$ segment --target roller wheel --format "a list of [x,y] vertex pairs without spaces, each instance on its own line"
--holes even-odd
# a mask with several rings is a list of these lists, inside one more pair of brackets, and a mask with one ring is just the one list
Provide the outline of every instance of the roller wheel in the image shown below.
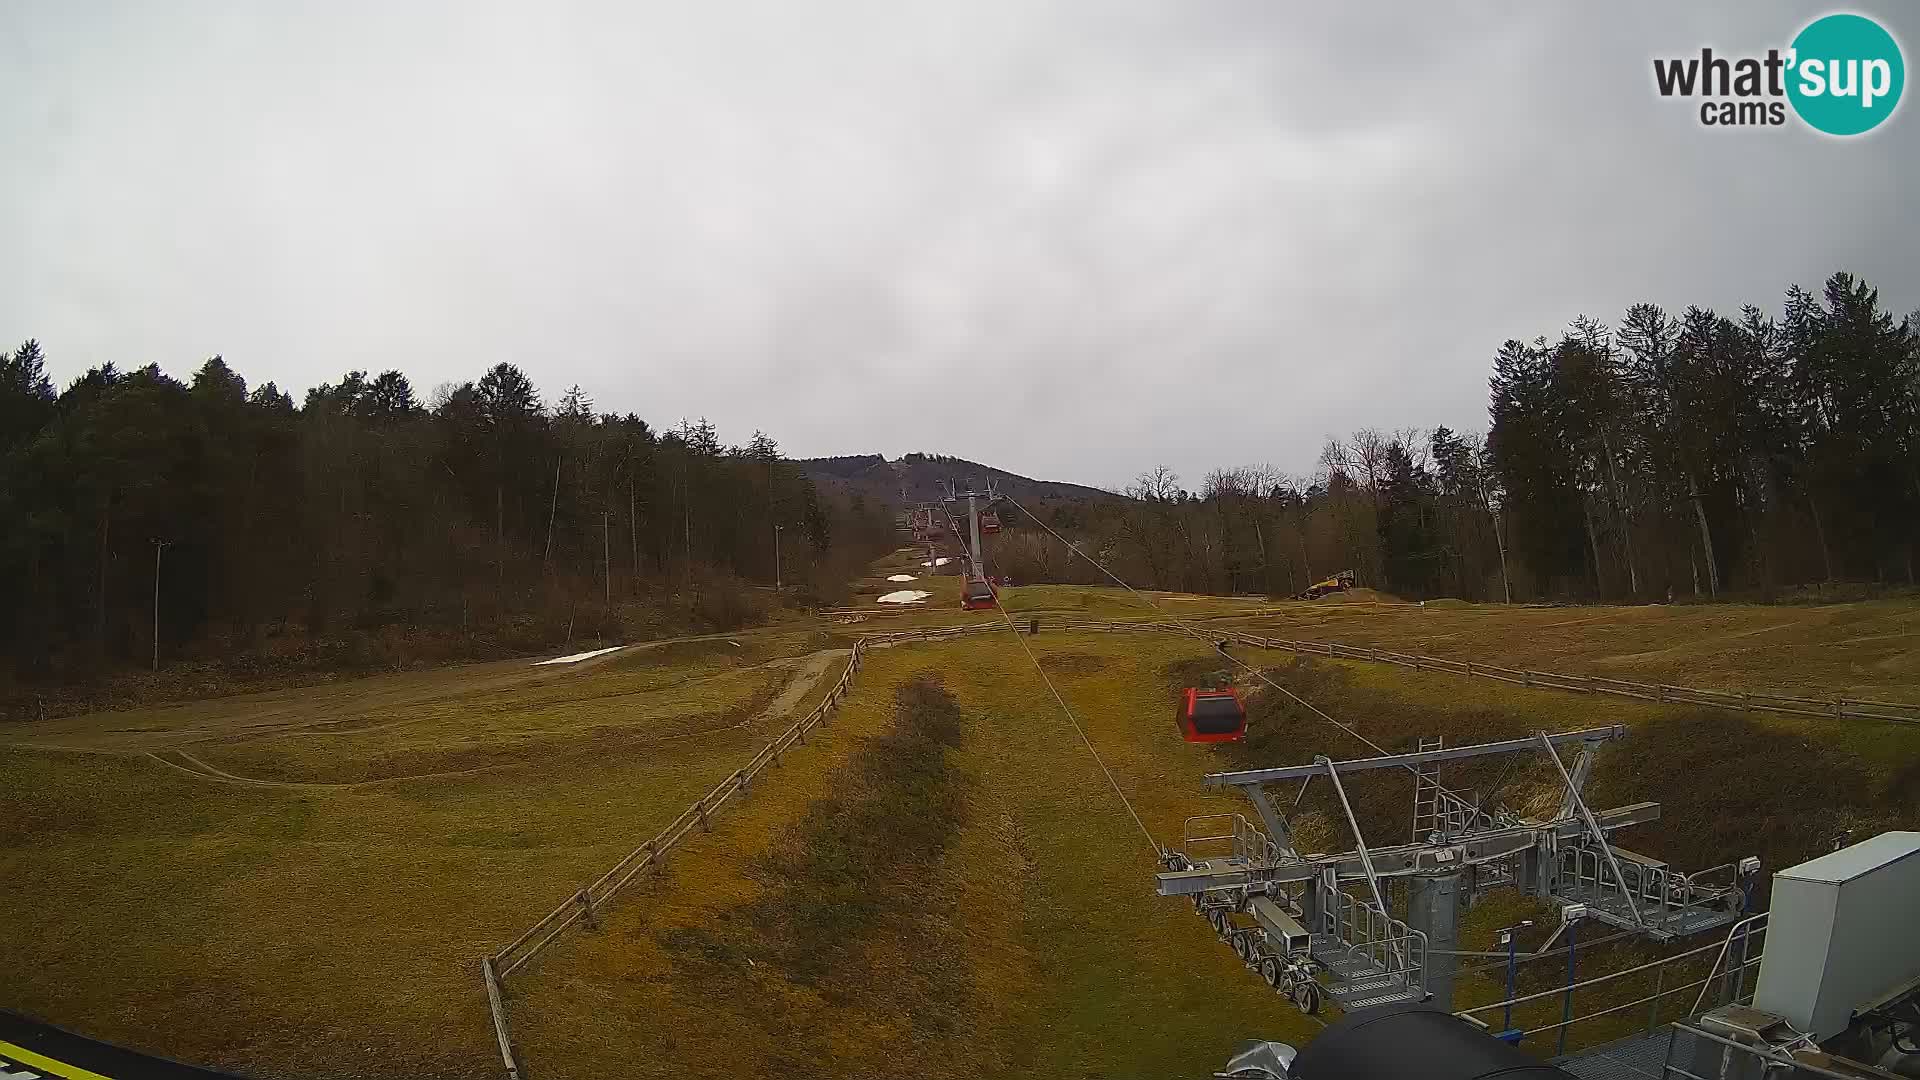
[[1224,936],[1228,933],[1229,922],[1225,910],[1215,909],[1208,914],[1208,920],[1217,934]]
[[1295,987],[1290,996],[1292,1001],[1299,1010],[1307,1015],[1317,1015],[1322,1005],[1320,986],[1312,980],[1301,980]]
[[1263,959],[1260,964],[1260,975],[1269,985],[1277,990],[1281,987],[1282,977],[1282,967],[1277,957],[1269,956]]
[[1193,899],[1194,910],[1197,914],[1206,915],[1204,900],[1205,900],[1204,894],[1196,894]]
[[1252,934],[1248,933],[1235,934],[1233,943],[1234,951],[1243,961],[1252,962],[1255,958],[1253,939]]

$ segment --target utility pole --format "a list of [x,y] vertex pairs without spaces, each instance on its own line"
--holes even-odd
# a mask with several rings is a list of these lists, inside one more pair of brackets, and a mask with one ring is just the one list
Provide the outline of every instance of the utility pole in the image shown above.
[[607,610],[611,610],[610,546],[610,512],[603,511],[603,574],[605,586],[605,599]]
[[152,670],[157,672],[158,667],[160,613],[160,584],[161,552],[170,544],[155,537],[152,541],[155,550],[154,579],[152,659]]
[[1496,542],[1500,559],[1504,597],[1508,605],[1512,604],[1511,589],[1503,533],[1501,529],[1499,515],[1492,504],[1483,473],[1480,484],[1483,501],[1492,522],[1496,537]]
[[775,575],[776,577],[775,586],[777,592],[782,588],[781,566],[781,551],[780,538],[783,526],[776,522],[773,527]]

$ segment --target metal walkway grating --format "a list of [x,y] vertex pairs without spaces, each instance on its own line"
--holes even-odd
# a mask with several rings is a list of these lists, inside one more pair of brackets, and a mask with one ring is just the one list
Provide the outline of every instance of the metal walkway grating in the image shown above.
[[1668,1024],[1651,1034],[1635,1034],[1576,1053],[1553,1059],[1552,1063],[1582,1080],[1661,1080],[1676,1029]]

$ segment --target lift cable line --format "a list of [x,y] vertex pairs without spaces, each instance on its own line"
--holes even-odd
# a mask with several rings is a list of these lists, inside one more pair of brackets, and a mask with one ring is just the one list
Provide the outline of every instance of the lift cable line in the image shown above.
[[[1269,687],[1279,692],[1324,721],[1347,732],[1384,757],[1391,752],[1358,731],[1355,727],[1337,720],[1290,689],[1274,680],[1259,669],[1231,653],[1210,635],[1180,620],[1177,616],[1163,608],[1150,596],[1135,588],[1113,573],[1099,561],[1066,540],[1043,521],[1010,496],[1002,496],[1023,514],[1025,518],[1037,524],[1069,551],[1091,564],[1108,578],[1167,617],[1172,624],[1195,638],[1208,641],[1215,650]],[[1466,802],[1458,793],[1442,788],[1447,794]],[[1409,771],[1418,774],[1418,770],[1412,766],[1402,766]],[[1306,791],[1304,783],[1300,794]]]
[[[1162,855],[1162,850],[1090,740],[1081,724],[1019,631],[995,590],[992,594],[995,609],[1001,616],[1014,637],[1096,763],[1110,786],[1145,838],[1157,861]],[[950,528],[957,535],[961,535],[952,515],[943,508]],[[979,551],[971,555],[973,567],[981,566]]]
[[1389,752],[1360,733],[1353,727],[1337,720],[1220,646],[1212,636],[1184,622],[1161,606],[1150,596],[1135,588],[1112,572],[1100,562],[1060,536],[1057,532],[1010,496],[1004,496],[1029,520],[1033,521],[1062,544],[1069,551],[1091,564],[1108,578],[1165,616],[1177,627],[1194,637],[1212,642],[1213,648],[1269,686],[1285,695],[1321,719],[1348,732],[1383,756]]
[[1115,793],[1146,839],[1157,861],[1162,855],[1161,848],[1136,811],[1067,704],[996,595],[995,606],[1016,641],[1021,647],[1091,755]]

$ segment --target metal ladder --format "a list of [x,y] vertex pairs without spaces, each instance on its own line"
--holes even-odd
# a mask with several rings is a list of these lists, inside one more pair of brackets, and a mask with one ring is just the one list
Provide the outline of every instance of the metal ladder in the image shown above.
[[[1414,767],[1414,788],[1411,841],[1415,843],[1423,843],[1432,832],[1440,831],[1442,814],[1441,804],[1442,790],[1438,780],[1438,762],[1428,762]],[[1444,738],[1423,736],[1418,739],[1418,751],[1440,750],[1444,745]]]

